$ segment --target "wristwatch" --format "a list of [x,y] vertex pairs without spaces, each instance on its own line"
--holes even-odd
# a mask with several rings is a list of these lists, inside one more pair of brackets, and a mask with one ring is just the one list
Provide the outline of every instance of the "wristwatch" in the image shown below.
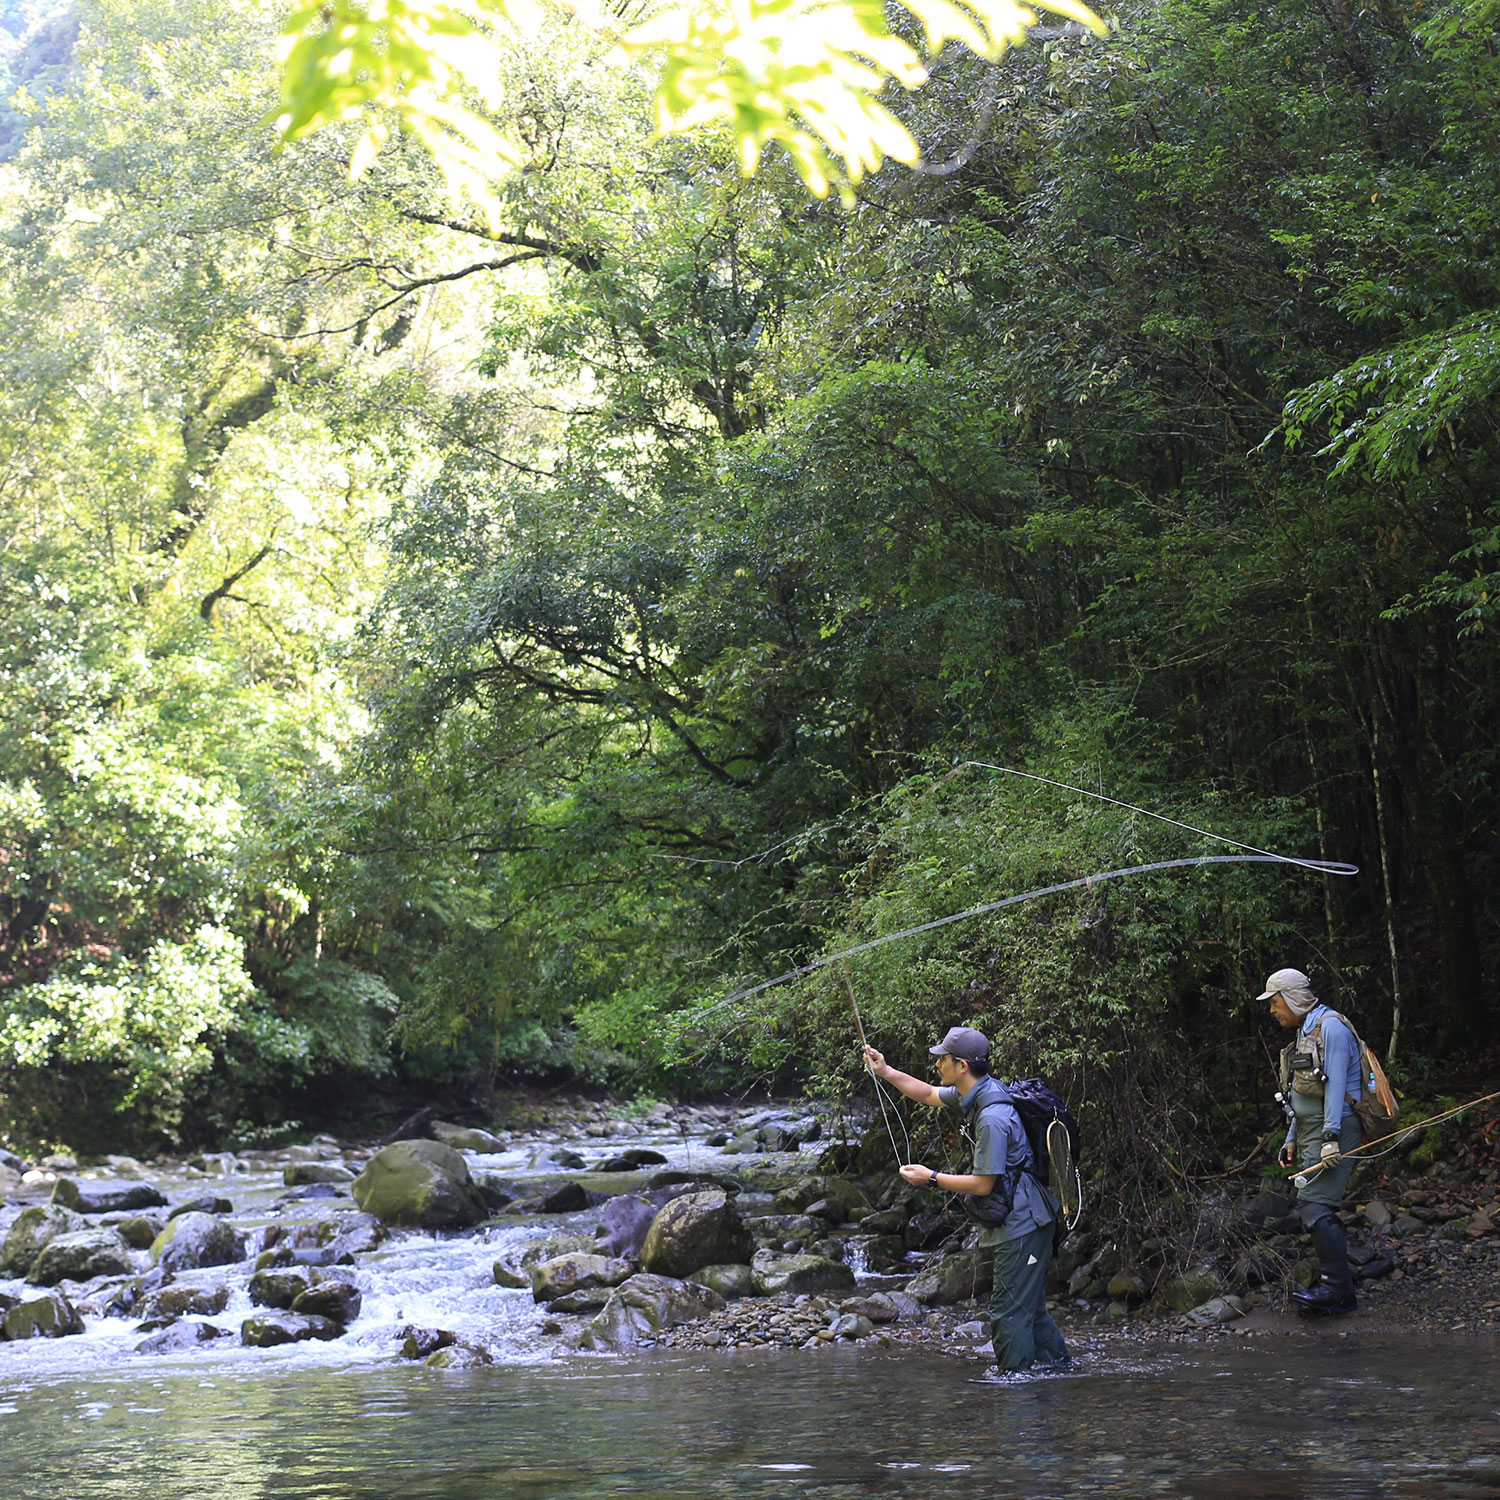
[[938,1182],[939,1174],[936,1170],[930,1172],[930,1180],[929,1185],[936,1188],[939,1184]]

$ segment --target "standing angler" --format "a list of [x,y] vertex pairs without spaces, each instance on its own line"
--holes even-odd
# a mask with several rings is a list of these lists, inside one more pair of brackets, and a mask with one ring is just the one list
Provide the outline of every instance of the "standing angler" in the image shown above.
[[981,1226],[980,1246],[994,1248],[994,1276],[991,1306],[991,1331],[996,1360],[1002,1372],[1026,1370],[1039,1360],[1047,1364],[1063,1364],[1070,1356],[1059,1329],[1046,1309],[1045,1280],[1059,1205],[1035,1173],[1034,1155],[1018,1113],[1006,1088],[989,1073],[990,1042],[980,1031],[954,1026],[929,1052],[934,1056],[939,1083],[937,1087],[892,1068],[880,1052],[866,1044],[863,1055],[870,1071],[919,1103],[959,1109],[975,1141],[971,1174],[940,1173],[918,1163],[900,1166],[900,1176],[914,1186],[929,1186],[958,1194],[968,1216]]
[[1364,1133],[1354,1106],[1363,1094],[1358,1039],[1343,1017],[1315,997],[1308,975],[1290,968],[1272,972],[1259,999],[1270,1003],[1271,1014],[1284,1029],[1297,1028],[1297,1034],[1280,1055],[1280,1092],[1289,1114],[1288,1132],[1279,1156],[1282,1167],[1318,1168],[1297,1188],[1297,1213],[1310,1233],[1320,1265],[1321,1277],[1309,1290],[1292,1293],[1301,1310],[1312,1313],[1344,1313],[1358,1306],[1348,1259],[1347,1234],[1337,1212],[1354,1164],[1343,1157],[1361,1143]]

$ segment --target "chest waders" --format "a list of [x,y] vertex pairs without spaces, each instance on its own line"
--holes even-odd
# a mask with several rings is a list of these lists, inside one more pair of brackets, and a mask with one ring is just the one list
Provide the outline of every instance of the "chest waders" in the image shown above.
[[[1292,1293],[1301,1311],[1312,1313],[1335,1313],[1353,1311],[1357,1304],[1348,1258],[1347,1233],[1336,1211],[1354,1164],[1345,1159],[1336,1166],[1319,1171],[1297,1193],[1297,1212],[1311,1235],[1321,1276],[1309,1289]],[[1283,1049],[1280,1060],[1281,1103],[1295,1125],[1295,1149],[1299,1164],[1306,1168],[1319,1161],[1323,1140],[1327,1080],[1321,1018],[1310,1032],[1299,1034]],[[1338,1140],[1341,1152],[1352,1151],[1364,1139],[1355,1101],[1346,1093]]]

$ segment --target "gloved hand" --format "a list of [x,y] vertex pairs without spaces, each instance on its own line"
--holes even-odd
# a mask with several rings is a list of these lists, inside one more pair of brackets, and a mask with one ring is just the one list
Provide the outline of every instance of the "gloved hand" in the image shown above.
[[1295,1155],[1293,1142],[1286,1142],[1282,1146],[1278,1155],[1278,1164],[1283,1168],[1291,1168],[1295,1163]]
[[1321,1145],[1320,1156],[1320,1164],[1325,1168],[1330,1168],[1336,1165],[1341,1159],[1342,1154],[1337,1141],[1326,1141]]

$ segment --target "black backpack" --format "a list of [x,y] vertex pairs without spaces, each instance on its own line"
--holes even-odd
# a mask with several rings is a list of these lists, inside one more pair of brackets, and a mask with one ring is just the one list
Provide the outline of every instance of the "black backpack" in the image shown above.
[[1046,1181],[1052,1164],[1048,1138],[1049,1128],[1056,1120],[1065,1128],[1072,1170],[1077,1168],[1081,1144],[1079,1128],[1065,1100],[1040,1078],[1010,1080],[1005,1086],[1018,1113],[1034,1155],[1035,1175]]

